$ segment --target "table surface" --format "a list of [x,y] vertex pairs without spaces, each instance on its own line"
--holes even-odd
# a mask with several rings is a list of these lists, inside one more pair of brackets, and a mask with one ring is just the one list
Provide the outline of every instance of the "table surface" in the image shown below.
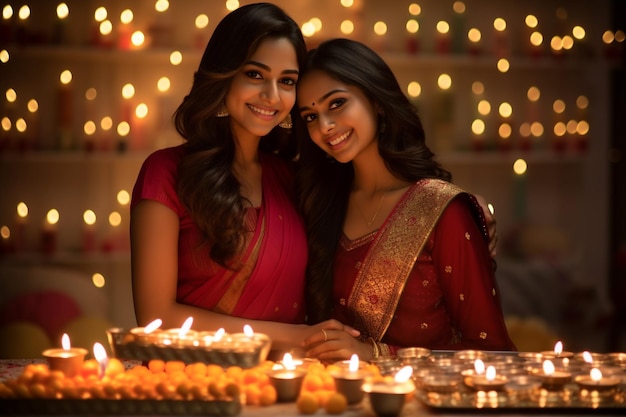
[[[399,417],[408,417],[412,416],[425,417],[460,417],[477,416],[488,414],[494,417],[532,416],[561,417],[582,415],[625,416],[626,412],[624,408],[612,410],[607,408],[595,410],[589,409],[582,410],[578,409],[568,410],[533,409],[525,410],[521,408],[504,410],[500,412],[496,410],[478,410],[474,411],[458,410],[439,410],[430,408],[423,405],[415,399],[406,403]],[[302,417],[293,402],[263,407],[243,406],[240,417],[272,417],[276,416],[293,417]],[[5,359],[0,361],[0,381],[17,378],[28,363],[44,363],[45,359]],[[367,396],[361,404],[349,407],[341,416],[346,417],[377,417],[370,407]],[[127,368],[134,366],[140,362],[136,361],[125,361],[124,362]],[[314,416],[328,416],[324,410],[319,410]],[[116,413],[116,417],[136,417],[137,414],[125,416]],[[4,415],[2,401],[0,399],[0,415]],[[104,417],[103,413],[96,415]],[[34,413],[28,415],[35,417]]]

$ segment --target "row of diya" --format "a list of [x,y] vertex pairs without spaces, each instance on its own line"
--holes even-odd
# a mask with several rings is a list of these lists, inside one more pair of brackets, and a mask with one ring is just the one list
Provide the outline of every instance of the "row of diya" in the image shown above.
[[453,352],[434,352],[421,348],[399,349],[397,358],[383,358],[377,363],[382,373],[393,373],[403,366],[411,366],[419,399],[427,405],[437,408],[540,408],[552,407],[561,408],[595,408],[599,407],[626,408],[626,353],[614,353],[606,354],[586,352],[575,353],[562,351],[562,344],[558,341],[554,351],[538,352],[496,352],[468,350]]

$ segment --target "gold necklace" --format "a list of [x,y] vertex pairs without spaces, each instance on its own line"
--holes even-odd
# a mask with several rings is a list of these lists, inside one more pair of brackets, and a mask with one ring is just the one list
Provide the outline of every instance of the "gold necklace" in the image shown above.
[[376,218],[382,206],[383,201],[385,194],[385,192],[383,192],[380,199],[379,204],[373,216],[370,221],[367,222],[367,226],[369,227],[372,225]]

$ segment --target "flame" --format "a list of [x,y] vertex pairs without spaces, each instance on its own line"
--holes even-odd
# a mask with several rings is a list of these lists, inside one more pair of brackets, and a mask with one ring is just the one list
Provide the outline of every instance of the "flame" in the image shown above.
[[217,330],[214,336],[214,341],[220,341],[223,337],[225,334],[225,330],[222,328],[221,328]]
[[561,341],[557,341],[554,347],[554,352],[558,357],[563,351],[563,345]]
[[587,351],[584,351],[582,354],[583,358],[586,363],[592,363],[593,361],[593,359],[591,353]]
[[254,332],[251,326],[247,324],[243,326],[243,331],[246,336],[251,338],[254,336]]
[[601,380],[603,376],[601,371],[597,368],[592,368],[590,372],[590,377],[592,381],[597,382]]
[[290,353],[285,353],[285,354],[282,361],[283,367],[287,370],[295,370],[295,366],[294,362]]
[[546,360],[543,362],[543,366],[544,374],[546,375],[550,375],[554,374],[555,370],[555,367],[551,360]]
[[68,350],[71,348],[70,339],[67,333],[64,333],[62,336],[62,341],[61,343],[64,350]]
[[489,381],[494,381],[496,377],[496,370],[494,366],[488,366],[486,370],[486,379]]
[[101,343],[96,342],[93,347],[93,353],[94,357],[100,365],[100,376],[104,376],[108,362],[108,357],[105,349]]
[[179,337],[184,337],[186,334],[190,329],[193,322],[193,317],[189,316],[185,321],[179,331]]
[[407,381],[411,378],[413,371],[413,370],[412,366],[405,366],[399,370],[396,374],[394,378],[395,381],[399,383],[403,383]]
[[162,320],[160,319],[156,319],[144,327],[144,332],[147,333],[151,333],[160,327],[162,323]]
[[358,370],[359,366],[359,358],[357,354],[353,354],[349,362],[349,371],[351,372],[355,372]]
[[474,363],[474,366],[476,374],[481,374],[485,372],[485,367],[484,362],[480,359],[476,359]]

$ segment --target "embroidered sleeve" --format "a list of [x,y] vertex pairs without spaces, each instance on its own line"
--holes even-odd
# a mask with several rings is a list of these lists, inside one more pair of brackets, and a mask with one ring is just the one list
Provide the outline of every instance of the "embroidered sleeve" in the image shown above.
[[434,265],[440,278],[445,303],[453,324],[461,339],[459,348],[467,348],[501,350],[516,350],[509,337],[505,325],[491,260],[486,243],[482,237],[481,232],[472,217],[470,206],[464,197],[457,197],[451,202],[442,215],[436,227],[433,254]]

